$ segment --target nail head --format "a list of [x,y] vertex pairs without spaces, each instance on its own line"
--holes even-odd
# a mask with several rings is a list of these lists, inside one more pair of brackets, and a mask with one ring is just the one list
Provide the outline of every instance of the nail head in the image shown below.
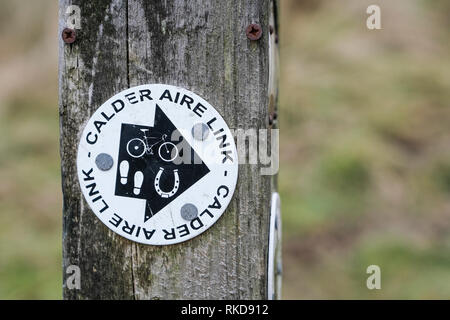
[[183,205],[180,210],[181,215],[184,220],[190,221],[194,219],[198,216],[198,210],[196,206],[190,203],[187,203]]
[[207,125],[203,123],[196,123],[192,128],[192,135],[194,138],[195,139],[199,141],[205,141],[209,134],[209,129]]
[[262,27],[258,24],[253,23],[249,25],[248,25],[246,29],[246,34],[248,38],[249,39],[253,41],[260,39],[262,35]]
[[69,44],[73,43],[76,39],[76,32],[74,29],[68,28],[64,28],[62,32],[62,38],[65,43]]
[[113,165],[113,159],[109,154],[103,153],[101,153],[96,157],[95,162],[98,168],[103,171],[107,171],[111,169]]

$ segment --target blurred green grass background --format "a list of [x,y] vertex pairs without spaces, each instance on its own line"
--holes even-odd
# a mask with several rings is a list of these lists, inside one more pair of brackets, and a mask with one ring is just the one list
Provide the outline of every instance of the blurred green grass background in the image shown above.
[[[280,0],[281,50],[280,93],[281,161],[279,183],[282,200],[284,277],[282,297],[294,299],[315,298],[360,299],[401,298],[450,298],[450,0],[377,0]],[[0,183],[0,299],[61,299],[61,198],[59,156],[59,131],[57,99],[57,2],[44,0],[26,1],[0,0]],[[369,31],[365,25],[367,5],[378,3],[382,11],[382,30]],[[368,290],[366,268],[372,264],[380,265],[382,275],[381,290]]]

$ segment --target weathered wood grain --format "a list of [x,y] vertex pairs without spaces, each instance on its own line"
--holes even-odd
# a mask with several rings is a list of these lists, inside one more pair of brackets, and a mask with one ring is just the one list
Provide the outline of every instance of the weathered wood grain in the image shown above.
[[[261,176],[259,165],[240,165],[238,183],[233,199],[225,213],[215,225],[199,236],[185,243],[161,247],[148,246],[134,243],[113,233],[91,212],[80,191],[76,170],[76,157],[79,136],[91,114],[108,98],[127,87],[149,83],[164,83],[184,87],[202,96],[218,110],[231,128],[268,128],[268,42],[269,0],[229,1],[200,0],[196,1],[169,0],[163,1],[128,0],[111,0],[80,1],[60,0],[60,32],[65,26],[64,12],[69,4],[80,5],[82,20],[76,42],[69,45],[60,41],[59,98],[61,137],[62,186],[64,199],[63,214],[63,268],[76,263],[81,269],[81,290],[71,290],[64,286],[64,299],[259,299],[267,297],[267,253],[271,182],[271,176]],[[263,37],[257,41],[249,41],[245,34],[246,25],[256,22],[263,26]]]

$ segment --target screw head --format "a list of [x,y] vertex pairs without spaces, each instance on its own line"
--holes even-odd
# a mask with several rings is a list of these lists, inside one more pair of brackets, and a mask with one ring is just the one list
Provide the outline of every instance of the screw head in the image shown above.
[[109,154],[103,153],[101,153],[96,157],[95,162],[98,168],[103,171],[107,171],[111,169],[113,165],[113,159]]
[[196,123],[192,128],[191,132],[194,138],[195,139],[199,141],[205,141],[209,134],[209,129],[207,125],[203,123]]
[[196,206],[190,203],[187,203],[182,206],[180,211],[182,218],[188,221],[190,221],[194,219],[198,216],[198,210]]
[[73,43],[76,39],[76,32],[74,29],[68,28],[64,28],[61,35],[62,35],[62,38],[65,43],[69,44]]
[[253,41],[260,39],[262,35],[262,27],[258,24],[250,24],[246,29],[246,34],[248,38],[249,39]]

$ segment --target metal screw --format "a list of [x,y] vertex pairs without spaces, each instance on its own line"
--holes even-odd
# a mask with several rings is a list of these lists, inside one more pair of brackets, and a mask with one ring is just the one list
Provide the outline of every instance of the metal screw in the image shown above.
[[192,134],[195,140],[203,141],[208,137],[209,133],[209,130],[207,125],[203,123],[196,123],[192,128]]
[[103,171],[107,171],[112,168],[113,164],[113,159],[109,154],[103,153],[101,153],[96,157],[95,162],[98,168]]
[[258,24],[250,24],[246,29],[246,34],[248,38],[249,39],[253,41],[260,39],[262,35],[262,29],[260,25]]
[[74,29],[68,28],[64,28],[62,32],[62,38],[65,43],[69,44],[73,43],[76,39],[76,32]]
[[198,216],[198,210],[196,206],[190,203],[187,203],[182,206],[180,211],[182,218],[188,221],[190,221],[194,219]]

